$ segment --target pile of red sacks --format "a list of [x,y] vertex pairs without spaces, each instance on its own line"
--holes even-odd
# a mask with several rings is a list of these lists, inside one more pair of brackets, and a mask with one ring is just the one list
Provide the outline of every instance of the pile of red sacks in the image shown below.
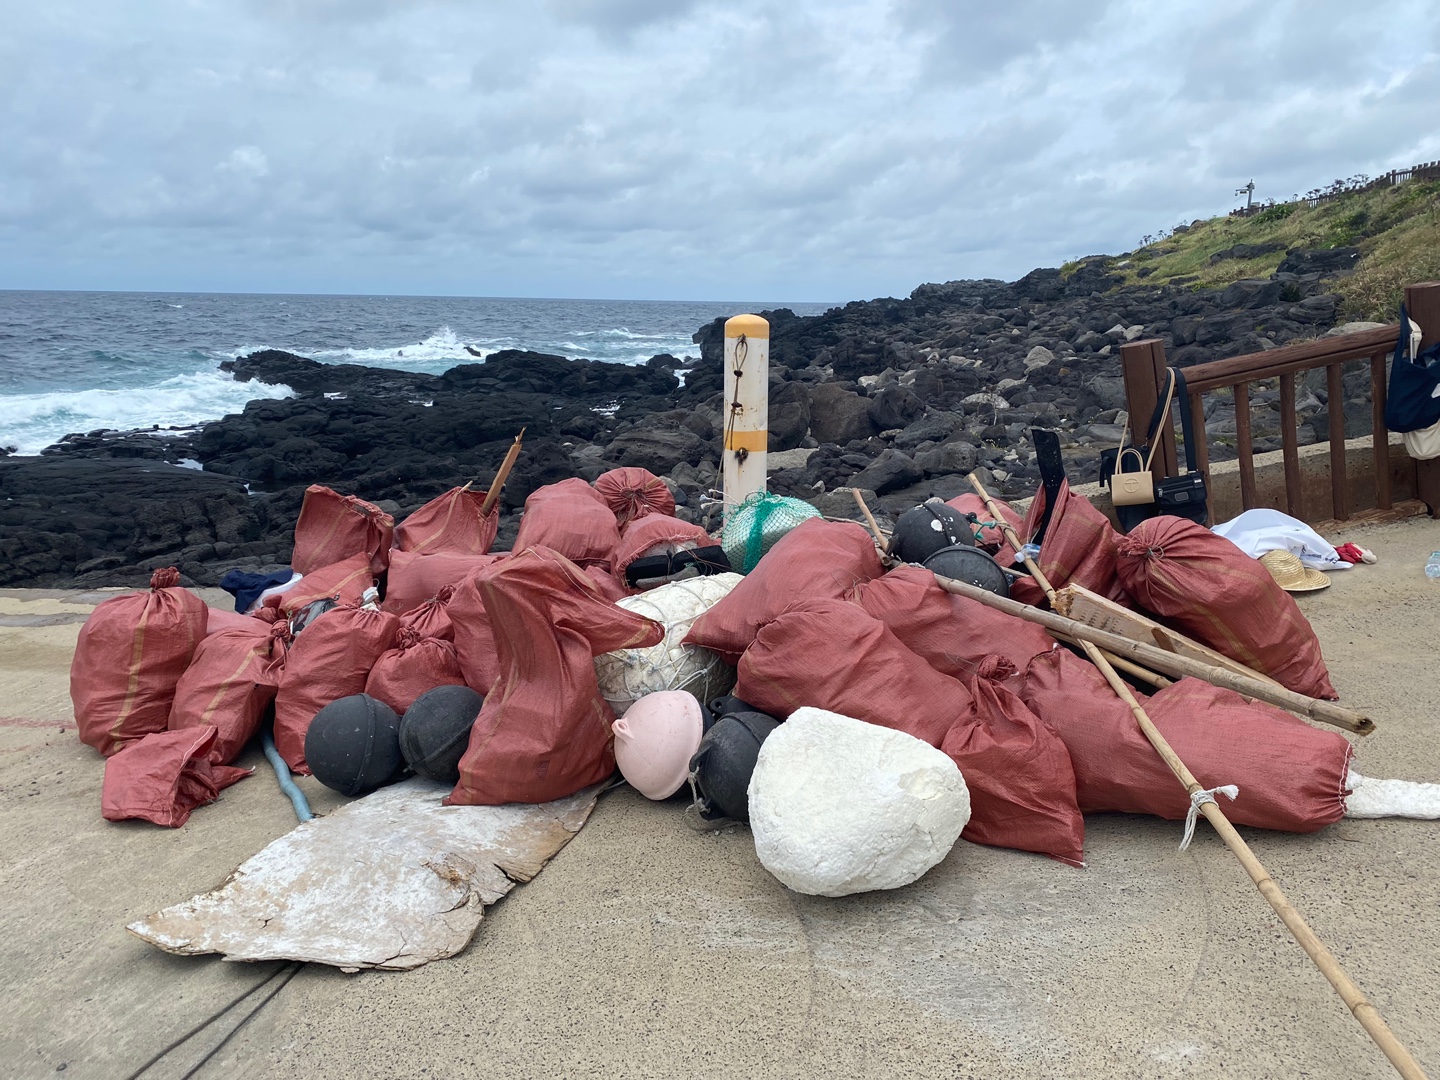
[[[489,697],[484,736],[466,757],[454,802],[550,801],[610,775],[614,768],[610,712],[595,683],[593,655],[612,649],[657,643],[663,628],[613,605],[628,592],[622,574],[629,561],[678,542],[708,540],[702,529],[673,517],[675,501],[663,481],[642,469],[614,469],[592,485],[574,479],[539,489],[528,498],[516,555],[489,553],[497,533],[498,511],[482,512],[486,492],[457,487],[413,512],[400,525],[374,504],[316,485],[308,489],[296,526],[292,565],[303,577],[248,616],[206,607],[171,568],[155,572],[150,592],[117,597],[99,606],[83,628],[72,664],[71,689],[81,739],[107,757],[102,811],[111,820],[135,817],[174,827],[250,771],[229,766],[264,724],[272,721],[277,749],[294,771],[307,773],[303,749],[308,726],[320,708],[342,697],[365,692],[401,713],[421,694],[437,685],[466,684]],[[292,634],[291,619],[318,600],[334,605]],[[383,604],[361,604],[371,586],[383,588]],[[490,608],[504,609],[504,617],[493,627]]]
[[[175,825],[246,772],[228,765],[271,714],[278,748],[293,769],[305,773],[304,734],[319,708],[341,697],[367,692],[399,712],[430,687],[464,683],[486,696],[449,803],[545,802],[605,779],[614,769],[612,714],[595,681],[594,655],[658,643],[664,628],[613,603],[627,593],[624,568],[643,555],[709,539],[697,526],[680,521],[666,483],[642,469],[617,469],[590,484],[576,478],[538,489],[528,498],[514,553],[491,553],[497,518],[480,512],[485,493],[455,488],[395,524],[365,501],[311,487],[297,524],[294,562],[305,578],[251,618],[210,610],[169,571],[157,571],[151,590],[101,604],[83,630],[71,675],[81,738],[107,756],[104,814]],[[945,591],[919,566],[886,570],[869,535],[857,524],[814,518],[782,537],[740,584],[694,623],[687,639],[738,664],[737,697],[783,720],[801,706],[815,706],[909,733],[953,757],[967,780],[973,803],[964,838],[1084,865],[1084,813],[1112,810],[1183,818],[1190,802],[1096,670],[1030,623]],[[1057,587],[1072,581],[1151,615],[1307,695],[1334,698],[1317,640],[1292,598],[1238,547],[1189,521],[1157,517],[1121,538],[1089,503],[1062,486],[1041,549],[1039,563]],[[1226,811],[1239,823],[1293,831],[1315,830],[1341,817],[1350,746],[1342,737],[1207,684],[1185,679],[1148,699],[1148,711],[1204,785],[1238,784],[1241,796]],[[339,603],[292,636],[288,617],[318,598]],[[1037,527],[1044,491],[1024,519],[1001,507],[1023,536]],[[1014,555],[992,527],[979,537],[1004,562]],[[382,605],[361,606],[361,596],[377,580],[385,585]],[[978,498],[961,495],[951,505],[986,517]],[[1038,590],[1022,580],[1016,598],[1040,602]]]

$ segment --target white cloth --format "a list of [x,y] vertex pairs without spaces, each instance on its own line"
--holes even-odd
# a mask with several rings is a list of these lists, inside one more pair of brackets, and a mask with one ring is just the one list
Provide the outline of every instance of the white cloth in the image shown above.
[[1230,540],[1249,556],[1257,558],[1271,550],[1287,550],[1299,557],[1304,566],[1323,571],[1350,569],[1351,565],[1341,558],[1334,547],[1306,524],[1275,509],[1257,508],[1245,512],[1236,517],[1213,528],[1214,533]]

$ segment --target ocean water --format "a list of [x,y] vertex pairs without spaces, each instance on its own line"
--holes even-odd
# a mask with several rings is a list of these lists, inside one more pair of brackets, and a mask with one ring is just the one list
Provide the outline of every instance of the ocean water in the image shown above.
[[222,361],[265,348],[279,348],[326,363],[354,363],[436,373],[508,347],[622,363],[641,363],[656,354],[697,355],[691,336],[700,325],[718,316],[785,306],[800,314],[818,314],[830,305],[810,303],[563,300],[557,299],[0,291],[0,444],[31,455],[71,433],[98,429],[187,428],[239,411],[254,397],[290,397],[288,388],[236,382],[217,367]]

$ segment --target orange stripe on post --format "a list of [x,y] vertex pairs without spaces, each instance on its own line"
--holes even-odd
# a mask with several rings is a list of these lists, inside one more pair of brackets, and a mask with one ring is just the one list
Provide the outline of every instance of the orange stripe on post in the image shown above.
[[744,450],[748,452],[756,452],[768,449],[768,431],[746,431],[732,430],[727,435],[725,449],[732,451]]

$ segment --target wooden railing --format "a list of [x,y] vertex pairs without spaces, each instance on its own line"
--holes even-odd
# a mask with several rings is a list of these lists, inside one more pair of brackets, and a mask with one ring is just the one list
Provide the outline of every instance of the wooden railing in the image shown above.
[[[1249,386],[1259,380],[1279,378],[1280,434],[1284,465],[1286,513],[1303,520],[1319,521],[1324,515],[1308,513],[1303,500],[1295,390],[1297,374],[1320,368],[1326,368],[1331,516],[1338,522],[1352,517],[1346,466],[1343,366],[1351,362],[1369,360],[1375,483],[1375,507],[1384,512],[1393,508],[1388,431],[1384,421],[1388,357],[1392,354],[1400,328],[1397,324],[1186,367],[1188,401],[1175,404],[1191,410],[1197,466],[1202,473],[1210,472],[1203,397],[1206,392],[1230,387],[1234,396],[1237,451],[1242,508],[1258,506]],[[1166,361],[1161,339],[1147,339],[1122,346],[1121,355],[1131,427],[1143,430],[1164,385]],[[1410,286],[1404,291],[1410,315],[1424,330],[1423,348],[1440,339],[1440,282]],[[1440,516],[1440,462],[1414,462],[1417,493],[1435,516]],[[1164,430],[1151,466],[1157,478],[1178,473],[1174,431],[1172,423]]]

